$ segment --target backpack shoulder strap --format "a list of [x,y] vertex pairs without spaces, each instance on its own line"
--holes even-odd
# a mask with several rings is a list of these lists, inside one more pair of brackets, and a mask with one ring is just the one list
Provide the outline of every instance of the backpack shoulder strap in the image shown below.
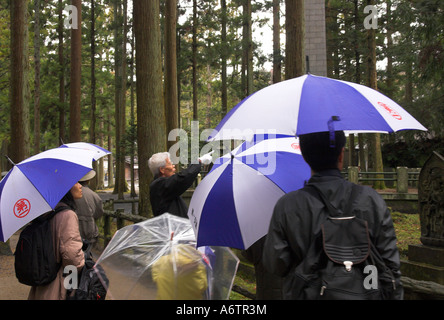
[[37,218],[36,217],[36,221],[41,221],[50,220],[58,213],[65,210],[70,209],[72,209],[68,206],[61,206],[54,209],[53,210],[46,213]]
[[70,209],[72,209],[68,206],[59,206],[61,207],[57,207],[53,210],[55,213],[54,215],[62,211]]
[[[317,185],[313,184],[307,184],[306,187],[309,187],[305,190],[313,196],[315,196],[322,201],[327,208],[331,216],[335,217],[342,216],[351,216],[353,202],[357,197],[360,191],[359,185],[352,184],[352,190],[345,209],[343,213],[342,213],[335,207],[331,204]],[[310,192],[310,190],[317,191],[315,192]]]

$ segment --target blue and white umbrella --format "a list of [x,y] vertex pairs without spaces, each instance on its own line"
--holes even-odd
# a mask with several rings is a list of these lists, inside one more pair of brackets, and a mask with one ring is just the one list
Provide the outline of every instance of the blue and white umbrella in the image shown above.
[[279,198],[286,193],[301,188],[310,177],[311,171],[301,155],[298,140],[293,137],[284,137],[273,139],[257,139],[252,142],[245,142],[231,152],[218,159],[212,169],[196,188],[191,199],[188,214],[197,237],[197,246],[211,245],[245,249],[267,234],[274,206]]
[[280,82],[269,86],[251,95],[242,101],[229,112],[215,129],[209,137],[208,141],[227,139],[238,139],[242,140],[254,133],[270,133],[297,136],[310,133],[329,131],[333,129],[355,132],[396,132],[402,130],[428,130],[394,101],[377,91],[365,86],[349,82],[310,75],[305,75],[300,77]]
[[43,152],[29,158],[15,165],[0,182],[0,241],[6,241],[12,234],[31,221],[42,214],[55,208],[59,201],[72,187],[76,182],[92,169],[92,164],[96,155],[94,151],[71,148],[55,148]]
[[97,145],[91,143],[81,142],[72,142],[74,143],[69,143],[61,145],[60,148],[74,148],[87,150],[94,151],[95,153],[94,159],[97,160],[109,154],[111,154],[111,152]]

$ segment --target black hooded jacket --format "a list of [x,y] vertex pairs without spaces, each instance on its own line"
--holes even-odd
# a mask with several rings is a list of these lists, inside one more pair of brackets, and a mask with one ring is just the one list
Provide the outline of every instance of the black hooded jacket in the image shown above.
[[158,216],[166,212],[181,217],[187,218],[187,214],[188,208],[181,196],[193,183],[201,169],[201,163],[197,164],[192,164],[186,169],[169,177],[156,177],[150,185],[150,200],[154,216]]
[[[322,201],[302,189],[284,195],[275,206],[264,248],[263,257],[264,266],[271,272],[280,276],[287,277],[284,281],[284,296],[289,297],[292,271],[302,260],[306,254],[313,238],[320,230],[321,225],[327,218],[328,212]],[[381,196],[372,187],[360,186],[360,191],[353,204],[353,215],[367,221],[371,239],[387,265],[393,272],[397,285],[396,298],[401,299],[404,294],[400,282],[400,261],[399,254],[396,244],[397,240],[390,212]],[[350,196],[353,184],[342,178],[339,170],[327,170],[313,175],[308,182],[317,186],[334,207],[344,212]]]

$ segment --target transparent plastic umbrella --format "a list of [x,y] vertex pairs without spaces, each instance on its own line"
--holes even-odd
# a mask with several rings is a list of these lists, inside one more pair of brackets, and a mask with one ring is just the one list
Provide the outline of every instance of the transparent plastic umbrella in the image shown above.
[[102,267],[109,281],[107,288],[107,298],[121,300],[173,300],[228,299],[238,267],[239,260],[228,247],[203,247],[196,250],[196,241],[190,220],[166,213],[157,217],[119,229],[96,262],[95,268]]

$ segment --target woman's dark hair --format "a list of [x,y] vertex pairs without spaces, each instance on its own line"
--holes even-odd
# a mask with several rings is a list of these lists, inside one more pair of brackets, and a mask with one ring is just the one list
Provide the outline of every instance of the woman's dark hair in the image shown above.
[[67,205],[74,211],[76,210],[76,206],[75,201],[72,195],[70,190],[69,190],[60,201],[61,202],[65,203]]
[[314,172],[331,169],[337,169],[338,162],[338,158],[346,142],[346,138],[343,131],[335,131],[335,135],[334,142],[330,136],[330,132],[321,132],[308,134],[299,136],[301,152],[305,160]]

